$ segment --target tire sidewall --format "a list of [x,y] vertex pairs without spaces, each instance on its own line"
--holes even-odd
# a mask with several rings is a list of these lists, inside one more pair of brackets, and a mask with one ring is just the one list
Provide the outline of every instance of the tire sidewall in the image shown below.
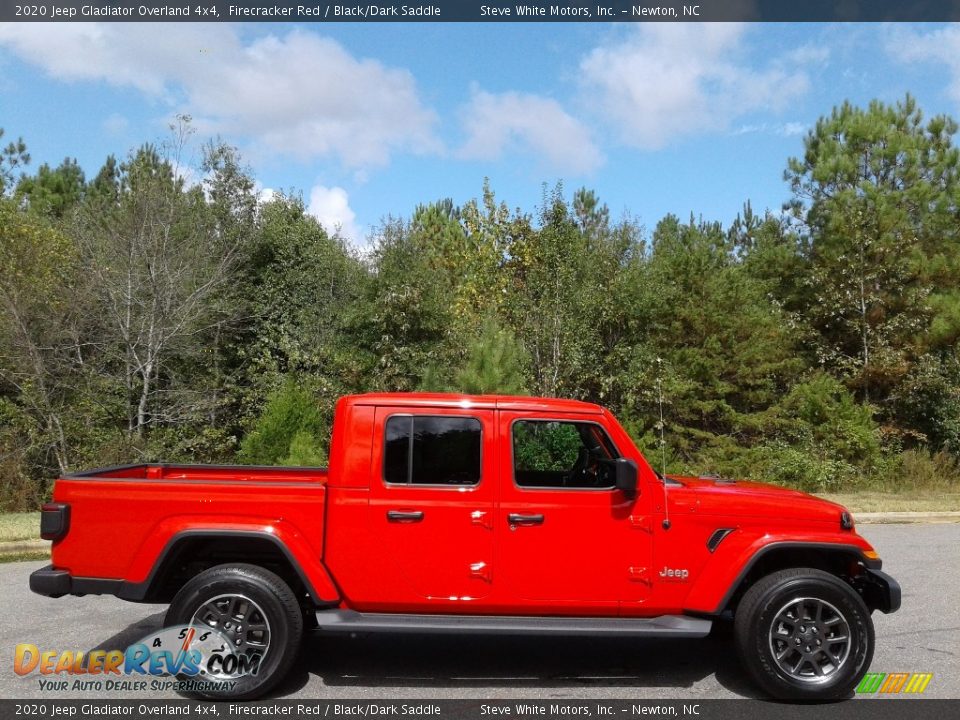
[[[256,674],[237,678],[231,689],[205,691],[198,694],[208,698],[223,699],[245,699],[261,695],[280,680],[290,663],[289,653],[295,653],[299,643],[301,628],[293,627],[288,612],[276,588],[272,587],[270,582],[258,573],[249,573],[235,567],[229,568],[217,568],[194,579],[182,588],[171,604],[165,618],[165,625],[189,625],[197,609],[205,602],[219,595],[238,594],[245,595],[259,606],[267,618],[270,628],[270,643],[268,651]],[[198,676],[190,679],[209,679],[204,676]]]
[[[799,576],[775,585],[765,592],[758,602],[749,633],[749,649],[757,660],[757,680],[776,697],[796,699],[825,700],[846,697],[854,688],[871,662],[874,648],[874,634],[870,613],[858,595],[840,580],[832,577]],[[819,599],[830,603],[843,615],[850,629],[851,647],[847,658],[838,671],[821,683],[807,683],[791,677],[781,669],[775,659],[770,645],[769,632],[778,612],[791,600],[805,597]]]

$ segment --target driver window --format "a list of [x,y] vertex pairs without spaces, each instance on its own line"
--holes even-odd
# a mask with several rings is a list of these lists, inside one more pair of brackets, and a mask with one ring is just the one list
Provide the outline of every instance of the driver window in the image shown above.
[[561,421],[520,420],[513,423],[513,457],[515,482],[519,487],[532,488],[608,489],[614,488],[613,464],[608,461],[620,456],[602,428],[596,424]]

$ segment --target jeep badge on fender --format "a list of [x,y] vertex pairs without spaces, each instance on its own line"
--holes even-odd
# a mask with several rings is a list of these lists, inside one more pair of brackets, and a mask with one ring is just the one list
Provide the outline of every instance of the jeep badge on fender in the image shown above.
[[689,576],[689,571],[685,568],[670,568],[665,566],[660,572],[659,575],[662,579],[667,580],[681,581],[685,582]]

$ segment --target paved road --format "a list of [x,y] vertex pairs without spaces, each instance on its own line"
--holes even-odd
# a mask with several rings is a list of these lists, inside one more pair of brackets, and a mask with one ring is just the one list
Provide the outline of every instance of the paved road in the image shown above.
[[[681,641],[494,637],[382,636],[309,638],[297,667],[275,696],[295,698],[518,698],[559,699],[578,698],[691,699],[751,697],[754,692],[726,638]],[[878,643],[871,670],[878,672],[931,672],[935,674],[925,694],[930,697],[960,699],[960,524],[865,526],[862,531],[884,558],[884,568],[900,581],[904,590],[902,611],[892,615],[874,614]],[[42,562],[0,564],[3,621],[0,625],[0,698],[42,697],[36,677],[18,678],[12,671],[11,654],[16,643],[29,642],[48,649],[121,648],[160,627],[164,607],[132,604],[105,597],[47,599],[28,593],[27,576]],[[97,693],[76,693],[56,697],[98,697]],[[147,692],[138,697],[165,697]]]

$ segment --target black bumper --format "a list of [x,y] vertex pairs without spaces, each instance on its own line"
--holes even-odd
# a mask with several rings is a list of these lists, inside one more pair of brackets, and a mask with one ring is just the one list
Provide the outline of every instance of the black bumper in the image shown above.
[[864,587],[864,599],[871,610],[878,609],[885,613],[891,613],[897,611],[901,605],[901,587],[892,577],[878,569],[866,568],[866,583]]
[[72,576],[65,570],[56,570],[51,564],[31,573],[29,581],[29,586],[31,591],[38,594],[55,598],[70,594],[72,586]]
[[51,564],[31,573],[29,580],[29,587],[32,592],[49,597],[57,598],[66,595],[108,594],[117,595],[123,583],[119,580],[92,578],[75,578],[66,570],[54,568]]

